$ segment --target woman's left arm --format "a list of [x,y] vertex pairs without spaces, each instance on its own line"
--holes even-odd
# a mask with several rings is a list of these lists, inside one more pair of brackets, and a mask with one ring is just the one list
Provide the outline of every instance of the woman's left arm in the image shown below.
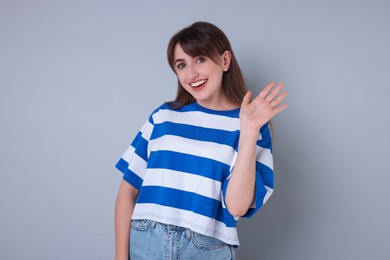
[[226,206],[231,215],[236,217],[243,216],[248,210],[253,203],[255,197],[256,167],[256,145],[259,135],[260,128],[272,119],[276,115],[286,108],[288,103],[280,104],[289,92],[285,91],[278,95],[285,84],[279,84],[275,87],[276,83],[272,82],[265,87],[253,101],[250,101],[252,95],[249,90],[245,96],[241,105],[240,118],[240,133],[237,158],[226,191]]

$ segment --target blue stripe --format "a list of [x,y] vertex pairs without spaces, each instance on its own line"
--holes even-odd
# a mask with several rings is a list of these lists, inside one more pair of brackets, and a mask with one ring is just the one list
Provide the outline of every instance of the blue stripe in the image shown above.
[[222,111],[209,109],[201,106],[198,103],[194,102],[194,103],[187,105],[186,105],[179,109],[175,109],[171,108],[168,104],[165,104],[159,108],[162,109],[166,109],[174,111],[183,112],[192,112],[190,111],[203,112],[209,114],[211,114],[223,116],[234,118],[239,118],[240,108],[225,111],[225,110]]
[[272,145],[270,129],[268,124],[262,126],[260,130],[261,136],[262,134],[262,139],[257,141],[257,145],[264,148],[269,149],[271,150],[271,154],[272,152]]
[[131,145],[132,146],[135,148],[135,152],[136,154],[147,162],[148,161],[147,150],[148,145],[148,141],[142,137],[142,133],[140,132],[139,131]]
[[136,147],[137,144],[142,136],[142,134],[140,130],[135,137],[131,144],[131,146]]
[[234,148],[238,145],[239,130],[235,131],[228,131],[224,130],[207,128],[198,126],[168,122],[163,122],[163,123],[155,125],[153,133],[150,140],[156,139],[162,136],[167,135],[173,135],[191,139],[195,140],[213,142],[215,143],[227,145]]
[[264,184],[273,189],[274,187],[274,177],[273,170],[267,166],[261,163],[257,162],[256,163],[256,170],[260,175],[264,183]]
[[221,206],[218,210],[217,220],[222,222],[228,227],[236,227],[236,225],[237,221],[234,218],[229,212],[227,209],[222,207],[222,204]]
[[128,168],[129,164],[124,160],[121,158],[118,162],[115,167],[119,170],[124,174],[123,177],[128,183],[132,184],[135,188],[140,189],[142,185],[143,181],[141,178]]
[[156,151],[150,153],[148,164],[148,168],[158,168],[167,169],[189,173],[198,175],[202,176],[218,181],[222,181],[228,176],[229,172],[230,166],[212,159],[205,158],[192,155],[169,151]]
[[232,225],[235,226],[235,222],[232,216],[223,210],[222,211],[222,207],[221,202],[198,194],[179,190],[175,189],[157,186],[143,186],[136,203],[151,203],[175,208],[190,211],[225,223],[230,226]]
[[117,169],[123,173],[125,173],[128,168],[129,165],[130,164],[123,159],[121,157],[120,159],[115,166]]
[[165,106],[165,104],[163,104],[163,105],[155,109],[150,115],[148,119],[149,123],[152,123],[150,124],[154,125],[154,121],[153,118],[154,114],[156,114],[161,108]]
[[125,180],[133,186],[139,190],[141,189],[143,181],[140,177],[130,170],[128,169],[124,175],[123,178]]

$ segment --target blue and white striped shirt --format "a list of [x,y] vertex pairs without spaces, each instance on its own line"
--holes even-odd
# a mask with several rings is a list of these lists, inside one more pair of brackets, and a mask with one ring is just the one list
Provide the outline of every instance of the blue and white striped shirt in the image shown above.
[[[229,178],[236,161],[240,131],[239,109],[224,111],[218,111],[205,108],[195,102],[176,110],[165,104],[161,106],[152,113],[116,166],[124,174],[123,178],[140,191],[131,219],[148,219],[168,224],[184,227],[204,235],[214,237],[232,245],[239,246],[239,242],[236,228],[236,219],[227,211],[224,201]],[[257,145],[256,178],[256,194],[255,201],[244,217],[250,217],[265,203],[272,193],[273,189],[273,165],[271,136],[269,126],[265,125],[261,128]]]

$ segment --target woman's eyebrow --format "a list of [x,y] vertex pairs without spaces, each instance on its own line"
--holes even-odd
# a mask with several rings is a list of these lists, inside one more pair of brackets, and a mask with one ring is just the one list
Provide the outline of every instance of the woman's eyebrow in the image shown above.
[[173,62],[175,63],[180,62],[184,62],[185,60],[180,58],[178,59],[177,59]]

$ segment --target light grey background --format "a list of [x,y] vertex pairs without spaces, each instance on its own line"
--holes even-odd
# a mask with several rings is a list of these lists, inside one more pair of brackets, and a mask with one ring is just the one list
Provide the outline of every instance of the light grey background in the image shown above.
[[269,81],[285,82],[289,91],[289,108],[274,120],[276,130],[274,142],[276,189],[268,204],[251,220],[242,219],[239,224],[242,247],[237,251],[238,259],[296,260],[309,259],[390,259],[390,202],[389,140],[390,48],[390,3],[386,1],[311,1],[307,0],[285,1],[80,1],[30,1],[0,0],[0,174],[0,259],[112,259],[114,252],[113,217],[114,203],[121,176],[113,167],[152,110],[163,102],[175,98],[176,80],[166,61],[166,45],[173,33],[197,20],[208,20],[223,29],[230,39],[250,88],[257,93]]

